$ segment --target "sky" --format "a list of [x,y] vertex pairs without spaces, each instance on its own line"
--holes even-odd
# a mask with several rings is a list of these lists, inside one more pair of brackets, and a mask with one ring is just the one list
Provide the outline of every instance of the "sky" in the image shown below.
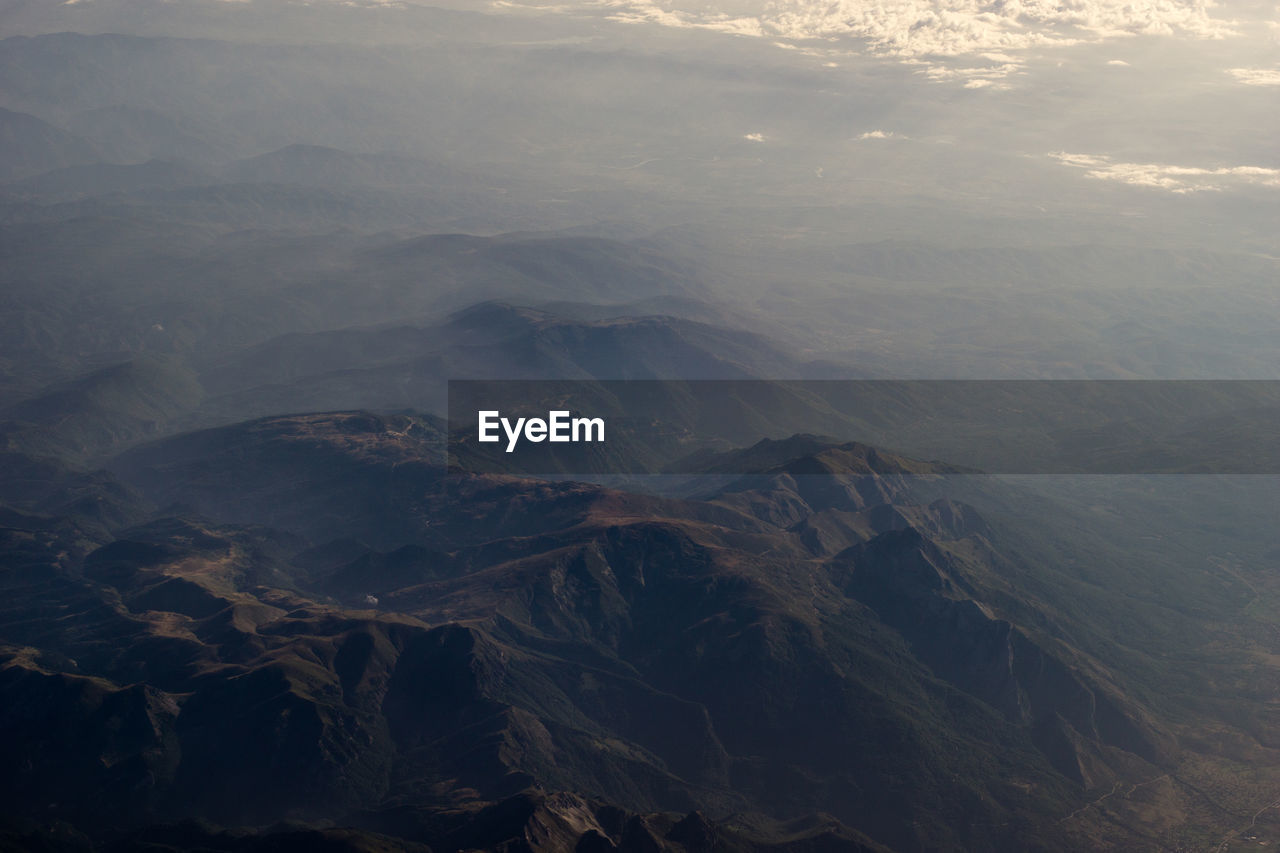
[[[461,43],[484,43],[485,57],[441,53],[447,83],[466,94],[430,103],[433,116],[443,108],[459,129],[447,139],[432,125],[421,143],[413,134],[337,133],[304,141],[438,157],[442,151],[523,162],[538,173],[568,172],[568,192],[607,186],[672,197],[700,187],[714,204],[746,194],[763,204],[840,204],[852,198],[899,201],[920,197],[1018,216],[1068,208],[1084,219],[1170,220],[1176,236],[1251,234],[1249,248],[1262,250],[1280,221],[1280,6],[1269,0],[1224,3],[1207,0],[592,0],[200,0],[181,4],[160,0],[0,0],[0,35],[63,30],[306,41],[314,31],[296,24],[341,10],[342,22],[318,38],[398,39],[461,51]],[[441,8],[468,13],[442,28],[434,16]],[[386,83],[353,79],[351,90],[373,85],[386,100]]]
[[[1180,195],[1257,188],[1280,190],[1280,146],[1273,145],[1275,122],[1264,117],[1280,108],[1280,6],[1263,3],[1215,3],[1210,0],[1068,0],[1058,3],[1041,0],[794,0],[702,2],[695,0],[605,0],[576,3],[500,0],[490,8],[512,12],[601,18],[640,26],[705,30],[753,40],[812,58],[814,65],[834,70],[896,65],[909,70],[914,83],[995,96],[1005,92],[1011,104],[1038,94],[1047,101],[1068,100],[1059,116],[1066,124],[1083,112],[1095,126],[1093,138],[1075,136],[1070,146],[1029,152],[1086,180],[1128,185]],[[861,129],[856,140],[906,143],[914,137],[903,129],[889,126]],[[989,100],[972,102],[973,112],[1002,110]],[[743,137],[765,143],[768,133],[752,129]]]
[[[0,104],[98,142],[113,165],[189,157],[210,182],[260,175],[264,185],[198,193],[126,194],[24,205],[21,186],[8,215],[36,219],[139,212],[242,228],[348,229],[376,234],[548,232],[643,240],[704,269],[708,282],[818,352],[854,351],[898,375],[937,375],[965,362],[961,375],[1272,376],[1280,222],[1280,13],[1272,3],[947,0],[768,2],[673,0],[436,0],[432,6],[406,0],[0,0],[0,36],[120,33],[162,38],[6,38],[0,42]],[[430,183],[401,188],[395,163],[372,159],[350,167],[374,180],[353,190],[307,172],[298,145],[336,149],[324,158],[407,156]]]

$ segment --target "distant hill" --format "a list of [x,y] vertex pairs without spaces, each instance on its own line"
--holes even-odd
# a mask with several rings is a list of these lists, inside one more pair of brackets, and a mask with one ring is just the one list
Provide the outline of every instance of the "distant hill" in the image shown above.
[[387,154],[354,154],[334,148],[314,145],[294,144],[263,155],[237,161],[222,170],[223,180],[233,182],[274,183],[324,187],[373,187],[402,189],[429,186],[452,179],[449,171],[423,160]]
[[691,266],[643,244],[602,238],[529,235],[504,235],[490,238],[440,233],[371,248],[355,258],[364,271],[367,286],[379,287],[383,282],[412,276],[446,286],[446,291],[466,282],[480,284],[485,288],[477,294],[475,287],[467,288],[467,299],[454,298],[454,309],[475,303],[480,298],[624,302],[657,295],[701,296],[706,289]]
[[572,321],[546,312],[500,303],[484,303],[458,312],[439,325],[349,329],[277,338],[218,362],[201,374],[210,393],[209,410],[262,413],[270,405],[300,411],[321,408],[423,408],[444,412],[444,380],[546,378],[575,379],[746,378],[800,373],[804,367],[782,349],[761,335],[667,316],[621,317],[598,321]]
[[55,169],[94,162],[100,158],[100,152],[86,139],[68,132],[31,115],[0,108],[0,182],[25,178]]
[[207,184],[211,178],[208,173],[189,164],[171,161],[151,160],[144,163],[125,165],[98,163],[65,167],[12,183],[5,189],[44,195],[72,196],[130,192],[142,190],[170,189]]
[[184,160],[204,164],[225,160],[234,150],[228,142],[228,132],[225,127],[195,120],[187,115],[179,115],[133,106],[113,105],[73,113],[67,120],[68,129],[92,141],[108,160],[124,163],[136,163],[154,159],[167,160]]
[[9,450],[81,460],[167,432],[172,422],[193,408],[202,397],[202,390],[193,373],[171,360],[144,358],[100,370],[1,411],[0,434]]
[[[100,215],[11,225],[0,239],[5,264],[0,272],[9,299],[0,308],[0,348],[17,383],[31,377],[67,379],[89,368],[143,351],[188,354],[203,367],[240,349],[291,333],[308,333],[398,321],[429,325],[448,313],[488,300],[615,302],[626,303],[662,296],[707,295],[697,269],[650,248],[628,241],[552,236],[481,237],[452,235],[404,238],[391,233],[372,237],[349,231],[315,235],[246,230],[232,232],[189,219]],[[279,190],[262,184],[144,191],[189,196],[193,204],[281,202]],[[344,209],[349,199],[326,190],[298,189],[303,201]],[[125,169],[120,174],[134,176],[147,170]]]

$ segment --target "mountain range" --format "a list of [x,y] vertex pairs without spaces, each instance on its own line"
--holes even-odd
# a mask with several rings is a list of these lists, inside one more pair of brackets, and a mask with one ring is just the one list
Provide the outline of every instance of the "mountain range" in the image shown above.
[[[112,843],[251,845],[317,844],[317,819],[345,828],[335,845],[501,846],[696,849],[1067,849],[1106,843],[1153,850],[1188,829],[1176,812],[1218,801],[1203,788],[1212,762],[1267,762],[1185,738],[1185,727],[1206,712],[1131,670],[1155,649],[1107,639],[1114,608],[1063,608],[1059,602],[1100,594],[1069,565],[1108,548],[1080,541],[1046,560],[1045,525],[1070,533],[1074,513],[995,480],[950,475],[947,468],[810,435],[740,450],[736,470],[758,470],[686,499],[513,477],[445,473],[441,424],[417,416],[351,413],[278,417],[163,440],[122,454],[91,488],[80,474],[86,500],[54,510],[48,495],[7,477],[5,655],[6,800],[19,813]],[[1112,807],[1154,809],[1150,835],[1112,826],[1090,802],[1120,791],[1158,793],[1156,800],[1117,798]],[[1164,652],[1194,658],[1198,641],[1191,635]],[[109,796],[88,797],[64,786],[70,777]],[[32,840],[33,825],[17,820],[10,832]],[[1224,738],[1246,737],[1238,725],[1222,720]]]
[[[1274,120],[1262,9],[1195,8],[1158,34],[1127,10],[1004,10],[954,43],[1011,36],[978,52],[916,54],[917,26],[895,46],[859,36],[902,10],[790,4],[776,16],[744,3],[464,3],[0,0],[0,851],[52,853],[391,853],[922,853],[926,851],[1216,851],[1280,844],[1280,550],[1276,288]],[[566,411],[602,419],[606,441],[481,443],[472,418],[492,409],[514,418]],[[839,35],[797,38],[811,12]]]

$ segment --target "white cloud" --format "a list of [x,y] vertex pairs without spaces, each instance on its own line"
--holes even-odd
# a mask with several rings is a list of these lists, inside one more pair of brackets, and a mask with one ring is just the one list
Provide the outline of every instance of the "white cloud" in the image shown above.
[[1047,155],[1065,165],[1086,170],[1086,177],[1167,191],[1180,194],[1208,191],[1219,191],[1246,186],[1257,186],[1280,189],[1280,169],[1248,165],[1207,168],[1160,164],[1116,162],[1107,156],[1056,152]]
[[1261,86],[1280,86],[1280,68],[1233,68],[1226,71],[1240,82],[1246,85]]
[[859,141],[866,140],[880,140],[898,138],[898,136],[895,132],[876,129],[861,134],[855,139]]
[[[698,28],[768,39],[778,46],[795,47],[822,60],[840,52],[864,52],[939,69],[960,60],[993,62],[992,68],[1012,69],[1002,74],[928,74],[932,81],[957,83],[968,88],[1010,89],[990,81],[1022,71],[1028,50],[1105,42],[1141,34],[1215,40],[1236,34],[1237,23],[1220,14],[1219,0],[567,0],[576,8],[605,13],[611,20],[685,28]],[[550,4],[555,0],[495,0],[505,5],[521,4],[528,8],[563,9],[566,3]],[[1257,85],[1269,84],[1271,77],[1259,77]],[[1110,65],[1125,65],[1124,60],[1111,60]]]
[[761,133],[750,133],[744,135],[742,139],[752,142],[765,142],[765,136]]
[[1220,38],[1233,33],[1231,22],[1214,16],[1215,0],[956,0],[774,0],[770,2],[736,3],[737,13],[709,12],[706,3],[695,0],[597,0],[595,5],[613,9],[615,19],[652,22],[670,26],[697,27],[784,39],[827,39],[844,36],[867,40],[876,52],[903,57],[990,56],[992,62],[1013,59],[1010,53],[1040,46],[1094,42],[1140,34],[1179,35],[1200,38]]
[[932,79],[939,80],[962,78],[977,78],[992,79],[1004,77],[1019,70],[1021,65],[1014,63],[1006,63],[1001,65],[968,67],[957,67],[929,64],[922,72]]
[[986,88],[1007,89],[1009,85],[996,82],[1013,74],[1021,73],[1022,65],[1013,62],[989,66],[956,66],[924,62],[916,60],[911,63],[925,66],[919,71],[933,81],[963,81],[963,87],[970,89]]
[[669,9],[648,0],[633,3],[626,0],[605,0],[589,5],[604,6],[615,10],[611,17],[615,20],[630,23],[654,23],[669,27],[710,29],[735,34],[761,37],[786,34],[774,32],[762,25],[762,21],[754,17],[734,17],[723,14],[709,14],[704,11],[693,13],[673,8]]
[[1131,65],[1126,61],[1118,59],[1114,59],[1106,62],[1106,65],[1111,66],[1124,67],[1128,67]]

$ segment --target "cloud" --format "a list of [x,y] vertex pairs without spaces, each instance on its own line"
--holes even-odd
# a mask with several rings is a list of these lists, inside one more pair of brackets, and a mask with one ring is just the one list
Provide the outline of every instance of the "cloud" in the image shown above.
[[1124,67],[1128,67],[1131,65],[1126,61],[1118,59],[1114,59],[1106,62],[1106,65],[1111,66]]
[[704,28],[777,39],[803,40],[848,37],[866,40],[876,53],[908,58],[990,55],[996,61],[1012,59],[1011,53],[1035,47],[1099,42],[1120,37],[1143,34],[1220,38],[1233,34],[1233,23],[1214,16],[1215,0],[969,0],[777,0],[773,2],[737,3],[738,13],[708,12],[706,3],[695,0],[599,0],[595,5],[612,9],[614,19],[652,22],[668,26]]
[[[1011,86],[974,80],[993,80],[1021,71],[1031,50],[1099,43],[1142,34],[1200,39],[1220,39],[1237,34],[1237,22],[1219,15],[1219,0],[713,0],[566,0],[577,9],[607,16],[610,20],[682,28],[696,28],[769,39],[774,45],[792,47],[822,59],[841,52],[867,53],[932,68],[984,60],[1006,70],[1003,74],[929,74],[931,81],[957,83],[967,88],[1007,89]],[[502,4],[544,9],[563,9],[566,3],[545,6],[553,0],[495,0]],[[1124,65],[1123,59],[1108,64]]]
[[764,142],[766,138],[762,133],[751,133],[743,135],[743,139],[752,142]]
[[1022,65],[1010,61],[999,65],[959,67],[915,60],[912,64],[923,65],[921,73],[933,81],[948,81],[952,80],[963,81],[963,88],[974,89],[991,87],[999,89],[1008,89],[1009,85],[995,82],[1022,71]]
[[1085,169],[1086,177],[1167,191],[1180,194],[1208,191],[1220,191],[1247,186],[1257,186],[1280,189],[1280,169],[1256,166],[1193,167],[1164,164],[1152,164],[1117,162],[1106,156],[1055,152],[1047,155],[1066,166]]
[[1246,85],[1261,86],[1280,86],[1280,68],[1263,69],[1255,68],[1235,68],[1227,69],[1227,73],[1233,76],[1240,82]]
[[898,138],[897,133],[877,129],[863,133],[856,137],[857,141],[868,140],[880,140]]
[[771,31],[758,17],[735,17],[723,14],[709,14],[704,11],[693,13],[674,8],[669,9],[648,0],[633,2],[626,0],[605,0],[594,5],[614,9],[610,16],[613,20],[630,23],[653,23],[669,27],[710,29],[734,34],[761,37],[786,34]]

